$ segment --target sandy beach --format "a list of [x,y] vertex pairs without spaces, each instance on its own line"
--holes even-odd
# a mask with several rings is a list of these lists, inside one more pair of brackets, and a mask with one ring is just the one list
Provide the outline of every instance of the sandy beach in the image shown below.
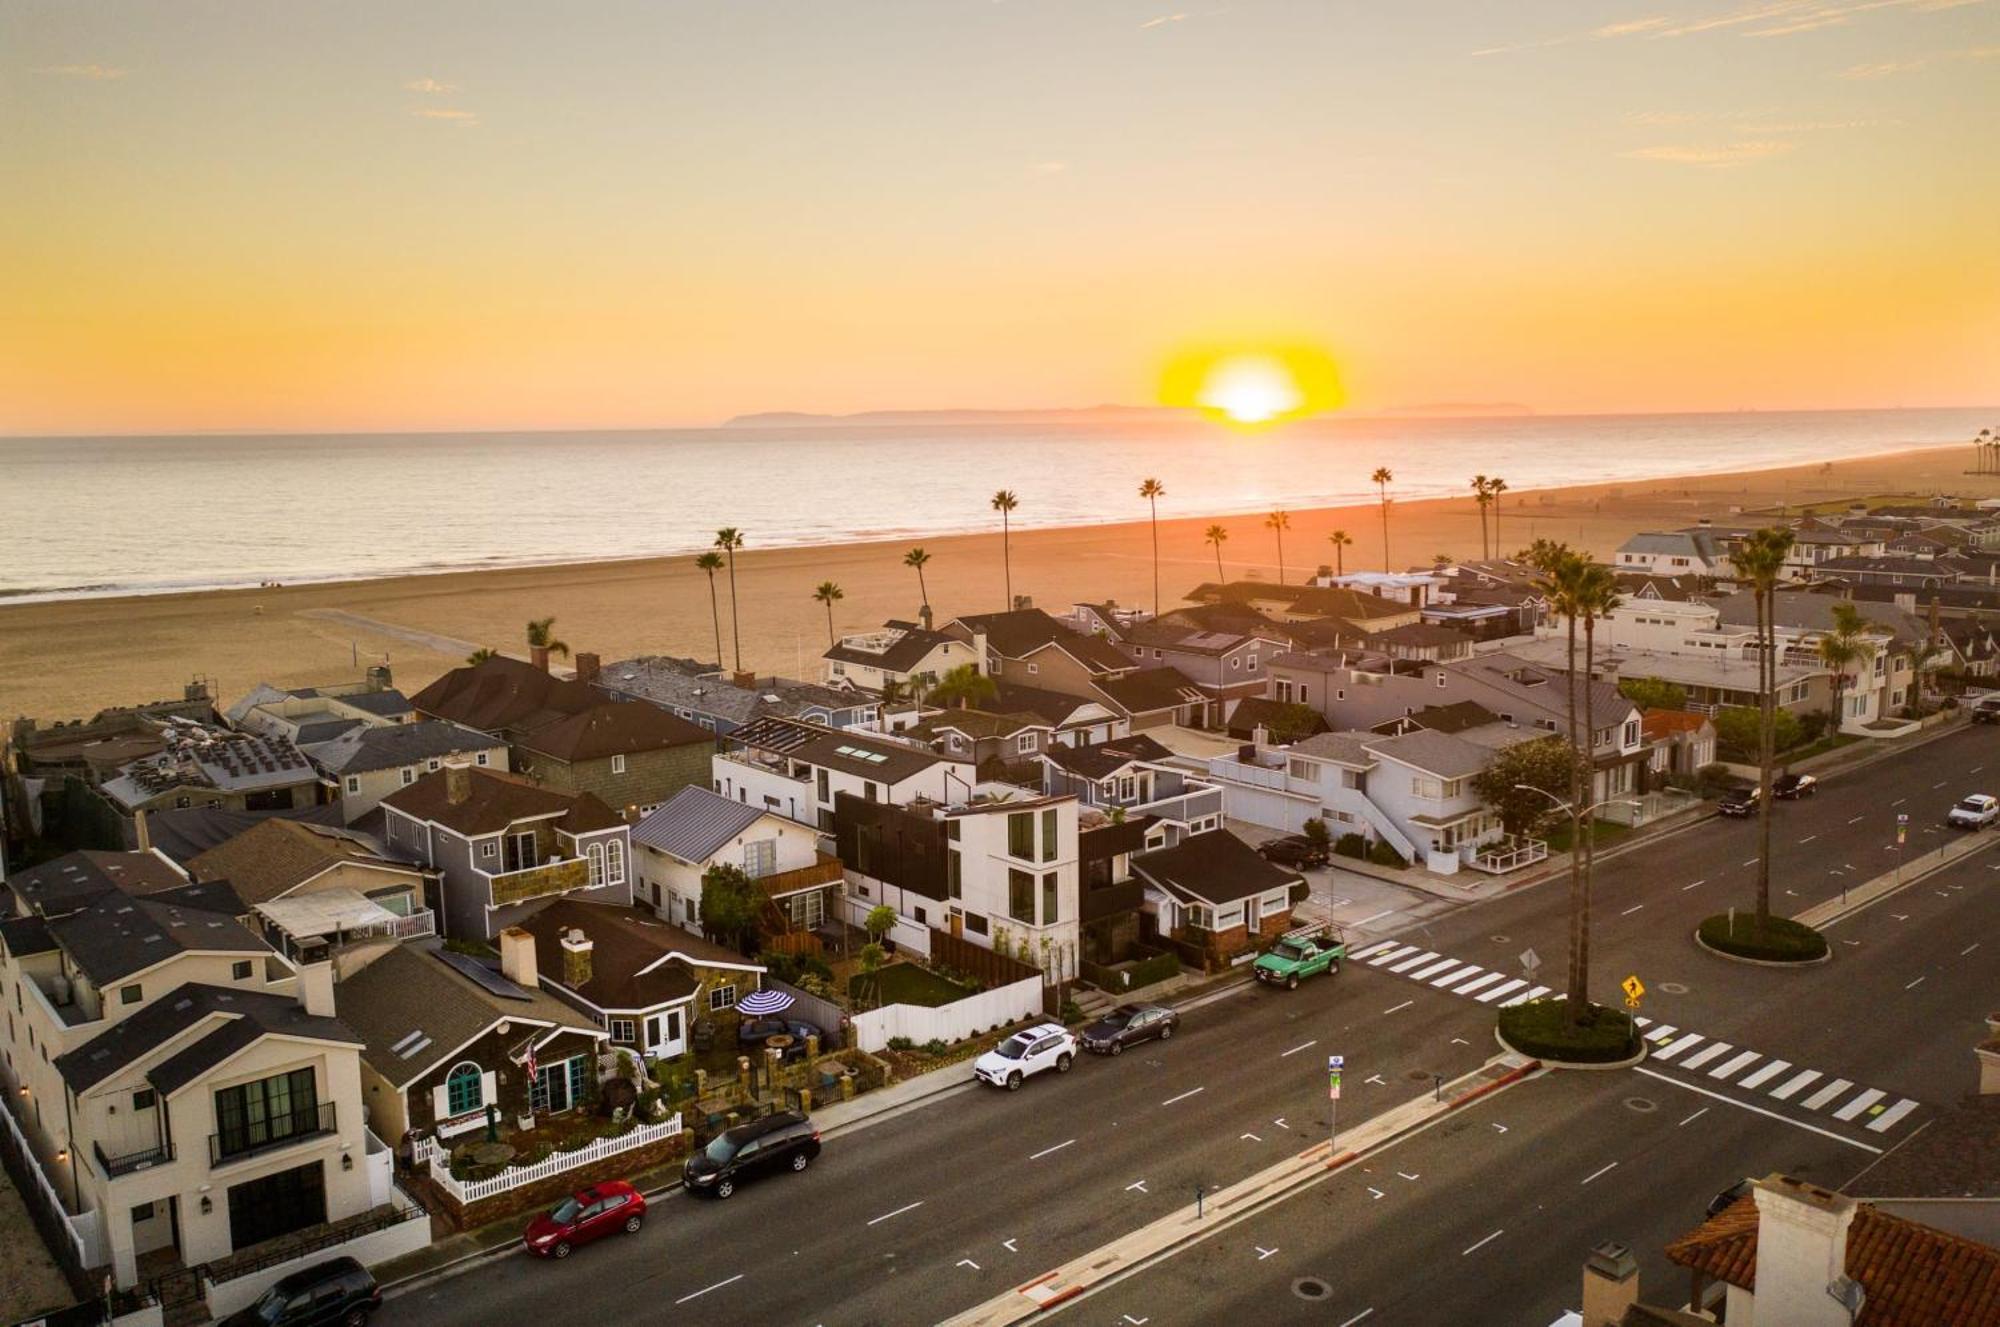
[[[386,655],[399,686],[412,693],[479,645],[524,654],[523,623],[554,614],[559,638],[610,661],[639,653],[715,654],[708,585],[690,557],[510,569],[300,586],[0,606],[0,715],[33,715],[46,722],[178,693],[189,678],[208,677],[225,705],[258,681],[295,685],[346,679]],[[1542,535],[1605,555],[1637,530],[1690,524],[1701,513],[1725,520],[1732,509],[1889,494],[2000,497],[2000,477],[1966,475],[1969,454],[1962,444],[1821,465],[1660,481],[1506,494],[1499,537],[1510,551]],[[846,595],[833,609],[835,632],[853,631],[917,613],[917,576],[901,564],[906,542],[759,550],[753,528],[736,567],[743,662],[761,671],[816,678],[828,620],[811,593],[823,579],[839,583]],[[1012,539],[1013,588],[1055,613],[1082,597],[1149,605],[1153,582],[1148,526],[1142,522],[1019,532]],[[1258,519],[1181,516],[1199,498],[1171,493],[1159,524],[1160,593],[1168,606],[1217,570],[1203,533],[1213,519],[1230,530],[1221,561],[1228,579],[1276,577],[1277,547]],[[1004,607],[998,524],[991,534],[929,539],[928,586],[939,617]],[[1470,497],[1392,505],[1389,560],[1397,567],[1479,555],[1479,523]],[[1382,525],[1377,507],[1293,511],[1284,546],[1287,580],[1334,561],[1328,532],[1345,528],[1349,571],[1383,566]],[[729,586],[718,577],[724,657],[732,655]]]

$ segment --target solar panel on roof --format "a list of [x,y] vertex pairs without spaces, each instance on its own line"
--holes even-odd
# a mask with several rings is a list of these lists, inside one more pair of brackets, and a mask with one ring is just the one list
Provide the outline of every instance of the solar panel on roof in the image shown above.
[[448,951],[437,951],[436,957],[473,981],[490,994],[510,1000],[527,1001],[531,999],[530,993],[517,984],[489,968],[473,957]]

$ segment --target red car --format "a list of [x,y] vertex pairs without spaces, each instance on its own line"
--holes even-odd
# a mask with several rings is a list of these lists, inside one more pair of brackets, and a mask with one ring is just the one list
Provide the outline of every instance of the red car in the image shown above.
[[625,1181],[608,1181],[574,1194],[550,1212],[535,1217],[524,1233],[524,1244],[535,1255],[559,1259],[568,1258],[574,1247],[616,1232],[636,1233],[643,1225],[646,1208],[645,1196]]

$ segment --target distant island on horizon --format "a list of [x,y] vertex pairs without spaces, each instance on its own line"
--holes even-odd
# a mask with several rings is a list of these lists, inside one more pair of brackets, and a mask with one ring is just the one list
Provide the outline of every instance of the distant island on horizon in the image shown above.
[[[1201,417],[1200,411],[1176,407],[1101,404],[1096,406],[1001,409],[894,409],[839,413],[788,411],[753,412],[728,418],[720,428],[771,428],[836,424],[900,426],[1038,422],[1159,422]],[[1356,418],[1401,417],[1521,417],[1538,414],[1532,406],[1513,402],[1444,402],[1387,407],[1371,410],[1340,412]]]

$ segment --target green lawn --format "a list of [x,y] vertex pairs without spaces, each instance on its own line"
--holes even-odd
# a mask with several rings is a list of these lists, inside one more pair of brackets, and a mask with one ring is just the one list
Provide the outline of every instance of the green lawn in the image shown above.
[[[1591,843],[1596,847],[1603,847],[1615,843],[1632,832],[1631,827],[1604,820],[1594,820],[1592,824]],[[1559,826],[1548,833],[1546,838],[1551,856],[1567,853],[1571,845],[1571,825],[1566,819]]]
[[973,992],[938,976],[927,969],[907,962],[898,962],[882,968],[872,977],[857,973],[849,982],[849,996],[882,1005],[898,1003],[927,1007],[937,1007],[963,998]]

